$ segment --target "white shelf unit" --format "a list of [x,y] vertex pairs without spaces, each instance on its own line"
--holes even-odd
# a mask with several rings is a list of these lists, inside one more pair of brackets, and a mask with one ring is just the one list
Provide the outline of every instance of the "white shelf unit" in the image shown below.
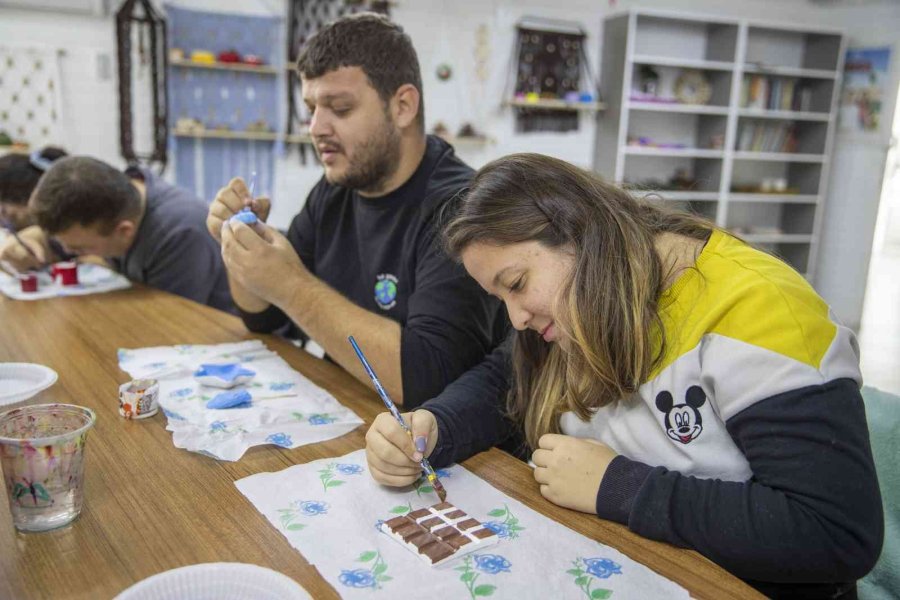
[[[749,241],[780,256],[808,278],[813,278],[834,131],[837,102],[843,66],[844,36],[840,30],[795,26],[752,20],[658,10],[636,9],[607,18],[604,25],[601,80],[601,92],[608,108],[599,120],[594,167],[603,176],[705,216]],[[673,83],[684,69],[700,70],[713,91],[707,104],[679,104],[672,96]],[[642,74],[648,66],[658,74],[658,100],[648,99],[639,88]],[[664,189],[674,180],[679,189]]]

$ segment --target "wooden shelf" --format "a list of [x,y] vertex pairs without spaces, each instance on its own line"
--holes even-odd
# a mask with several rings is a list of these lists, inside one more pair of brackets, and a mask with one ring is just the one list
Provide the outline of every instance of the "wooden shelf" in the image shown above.
[[724,155],[724,151],[720,149],[680,148],[664,148],[645,146],[625,146],[624,149],[625,154],[637,156],[647,156],[704,158],[717,159],[721,159]]
[[629,110],[645,111],[699,114],[718,115],[728,115],[728,106],[697,105],[673,103],[663,103],[635,101],[629,100],[627,107]]
[[731,62],[715,61],[662,56],[635,55],[631,61],[636,64],[685,68],[690,68],[702,70],[710,70],[733,71],[735,64]]
[[648,195],[657,195],[665,200],[674,201],[719,201],[719,193],[716,191],[697,191],[671,190],[650,190],[628,189],[629,193],[635,196],[642,197]]
[[734,159],[739,160],[749,160],[768,161],[791,162],[818,163],[825,162],[826,158],[823,154],[787,153],[781,152],[763,152],[741,151],[734,151]]
[[543,99],[536,101],[530,101],[518,99],[507,100],[505,104],[512,107],[549,110],[591,111],[595,112],[605,110],[606,106],[603,102],[568,102],[564,100],[556,99]]
[[740,117],[771,119],[777,119],[801,121],[818,121],[827,122],[830,118],[830,113],[823,113],[802,111],[769,110],[761,109],[741,108],[738,113]]
[[810,204],[814,204],[818,202],[818,196],[814,194],[795,194],[773,193],[739,193],[736,192],[728,194],[728,201],[733,202],[777,203]]
[[825,79],[835,79],[838,72],[821,69],[811,69],[792,67],[745,64],[743,68],[744,73],[769,75],[791,77]]
[[240,63],[223,63],[219,62],[213,63],[204,63],[187,60],[169,60],[170,66],[184,68],[192,68],[208,70],[230,71],[252,73],[268,75],[275,75],[279,73],[279,69],[266,65],[259,66]]
[[296,134],[288,136],[280,133],[270,132],[237,131],[217,130],[190,131],[189,130],[172,130],[172,135],[178,137],[202,139],[222,139],[256,141],[276,141],[281,140],[287,143],[312,144],[312,140],[310,136],[301,134]]

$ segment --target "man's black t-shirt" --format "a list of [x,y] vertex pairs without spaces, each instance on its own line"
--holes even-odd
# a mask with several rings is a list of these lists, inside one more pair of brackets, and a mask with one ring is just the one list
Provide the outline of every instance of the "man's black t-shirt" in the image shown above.
[[[412,408],[437,395],[445,386],[482,360],[506,332],[506,319],[497,300],[485,293],[440,247],[437,225],[442,207],[469,184],[473,171],[456,156],[451,146],[438,138],[429,135],[424,159],[409,180],[396,190],[379,198],[364,198],[351,189],[329,184],[323,177],[310,194],[302,211],[292,220],[287,236],[307,269],[360,307],[395,320],[401,325],[401,365],[405,408]],[[262,313],[241,313],[246,325],[252,331],[271,332],[289,322],[285,314],[274,305]]]

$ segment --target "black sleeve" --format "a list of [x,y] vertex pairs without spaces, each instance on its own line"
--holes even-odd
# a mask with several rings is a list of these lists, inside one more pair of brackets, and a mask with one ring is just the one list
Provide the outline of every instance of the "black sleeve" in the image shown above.
[[175,228],[165,233],[164,237],[156,247],[151,261],[147,266],[145,284],[189,299],[207,305],[214,292],[217,280],[209,275],[215,272],[221,260],[218,247],[205,231],[187,228]]
[[510,353],[511,343],[507,342],[498,347],[479,364],[450,385],[438,396],[421,406],[435,415],[438,426],[438,442],[428,460],[435,466],[440,467],[461,461],[501,443],[508,442],[511,447],[521,445],[520,429],[506,416],[506,396],[509,389],[511,372]]
[[694,478],[659,467],[652,467],[620,456],[613,460],[604,476],[597,498],[598,516],[623,523],[642,536],[697,550],[737,576],[749,580],[793,584],[855,581],[872,569],[880,553],[884,529],[881,499],[872,457],[863,402],[856,382],[841,378],[823,385],[810,386],[777,395],[752,405],[727,421],[728,432],[747,459],[754,477],[744,483]]
[[[313,215],[313,205],[321,193],[322,185],[321,180],[310,193],[304,206],[301,210],[292,220],[287,233],[287,238],[308,270],[314,273],[314,259],[315,237],[316,230]],[[293,337],[306,338],[281,309],[274,305],[270,305],[266,310],[254,313],[245,311],[237,306],[238,313],[249,331],[257,333],[271,333],[285,328],[284,334]]]
[[401,361],[404,408],[411,409],[436,396],[449,384],[484,359],[493,347],[494,322],[499,314],[499,301],[484,292],[459,264],[449,258],[438,243],[434,225],[428,225],[418,243],[415,271],[415,288],[409,298],[406,322],[401,331]]

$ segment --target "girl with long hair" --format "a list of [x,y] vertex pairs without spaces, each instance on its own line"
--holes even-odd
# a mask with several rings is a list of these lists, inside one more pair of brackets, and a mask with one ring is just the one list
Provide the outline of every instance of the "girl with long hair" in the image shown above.
[[755,249],[700,218],[667,209],[649,199],[642,199],[562,161],[532,153],[500,158],[481,169],[443,232],[447,248],[485,290],[504,301],[516,332],[510,342],[407,417],[415,436],[412,442],[389,414],[379,415],[367,434],[367,458],[374,478],[387,486],[409,485],[420,475],[417,461],[424,455],[437,468],[523,435],[542,495],[553,503],[622,523],[640,535],[697,550],[770,596],[855,598],[855,581],[873,568],[884,537],[882,509],[861,396],[857,346],[852,332],[836,322],[825,303],[799,274],[777,258]]

